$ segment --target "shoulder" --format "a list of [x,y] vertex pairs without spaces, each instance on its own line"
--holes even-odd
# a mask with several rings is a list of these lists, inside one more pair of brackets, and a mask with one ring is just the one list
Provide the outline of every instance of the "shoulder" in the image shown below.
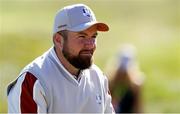
[[49,50],[47,51],[40,56],[36,58],[31,62],[24,67],[21,71],[19,75],[21,75],[26,72],[30,72],[34,74],[36,76],[38,76],[39,71],[40,72],[45,68],[49,67],[49,62],[50,64],[49,60],[50,62],[49,56],[50,52],[49,54]]
[[15,87],[20,89],[20,87],[23,91],[24,88],[32,89],[34,87],[35,83],[37,80],[37,79],[33,74],[29,72],[26,72],[21,75],[14,81],[9,84],[7,90],[7,94],[9,94],[10,90]]
[[93,64],[92,65],[90,68],[90,70],[94,70],[99,72],[103,72],[101,70],[97,65]]
[[90,73],[96,74],[97,77],[101,79],[106,79],[106,77],[102,70],[96,65],[94,63],[90,68]]
[[103,74],[102,70],[96,65],[94,64],[93,63],[89,70],[92,72],[95,72],[99,74]]
[[[43,65],[45,65],[47,64],[47,60],[48,52],[45,52],[44,54],[40,56],[35,59],[30,63],[23,68],[19,74],[19,76],[14,80],[16,81],[11,82],[8,86],[7,90],[7,94],[9,94],[10,90],[15,86],[19,87],[23,85],[22,84],[29,86],[32,86],[33,87],[35,83],[36,81],[37,83],[37,80],[42,82],[42,80],[39,80],[39,78],[42,71],[43,73],[44,69],[42,69],[47,67]],[[46,64],[45,63],[46,61]]]

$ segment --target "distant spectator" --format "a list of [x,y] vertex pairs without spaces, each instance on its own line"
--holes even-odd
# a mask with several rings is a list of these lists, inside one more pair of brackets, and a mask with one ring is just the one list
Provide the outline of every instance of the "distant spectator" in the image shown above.
[[127,44],[129,45],[125,44],[127,45],[123,45],[118,56],[118,66],[112,79],[110,83],[110,89],[112,96],[113,104],[116,112],[119,113],[133,113],[142,112],[141,103],[141,87],[143,83],[143,78],[142,73],[139,69],[136,59],[136,49],[134,46]]

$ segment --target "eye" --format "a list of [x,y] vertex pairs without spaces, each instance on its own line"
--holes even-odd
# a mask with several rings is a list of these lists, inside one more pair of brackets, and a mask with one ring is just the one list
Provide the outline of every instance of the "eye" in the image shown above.
[[91,37],[95,39],[96,39],[97,35],[93,36]]
[[97,34],[96,34],[91,37],[94,39],[98,38],[97,37]]
[[78,38],[85,38],[87,37],[83,35],[79,35],[81,36],[78,36]]

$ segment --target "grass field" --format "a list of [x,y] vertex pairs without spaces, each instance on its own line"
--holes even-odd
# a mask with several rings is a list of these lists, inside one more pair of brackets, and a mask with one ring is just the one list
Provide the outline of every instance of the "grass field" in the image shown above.
[[143,106],[144,112],[180,112],[180,34],[180,0],[110,0],[112,1],[104,0],[87,0],[89,1],[81,0],[67,0],[66,2],[63,0],[14,0],[0,0],[0,75],[0,112],[7,112],[6,89],[7,84],[18,76],[18,74],[23,67],[35,58],[52,46],[51,36],[54,16],[56,11],[60,8],[65,5],[76,3],[84,3],[90,6],[94,11],[98,20],[102,20],[110,25],[110,31],[107,33],[100,33],[98,36],[98,46],[95,55],[95,63],[105,72],[107,72],[107,65],[114,57],[117,53],[119,47],[124,43],[130,43],[136,46],[138,51],[138,59],[140,63],[140,66],[145,75],[145,83],[143,89]]

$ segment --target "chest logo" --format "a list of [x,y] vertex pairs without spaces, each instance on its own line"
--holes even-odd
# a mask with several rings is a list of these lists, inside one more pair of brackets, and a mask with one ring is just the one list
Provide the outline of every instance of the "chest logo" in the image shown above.
[[99,105],[100,104],[102,103],[102,99],[101,95],[97,94],[96,97],[96,101]]

